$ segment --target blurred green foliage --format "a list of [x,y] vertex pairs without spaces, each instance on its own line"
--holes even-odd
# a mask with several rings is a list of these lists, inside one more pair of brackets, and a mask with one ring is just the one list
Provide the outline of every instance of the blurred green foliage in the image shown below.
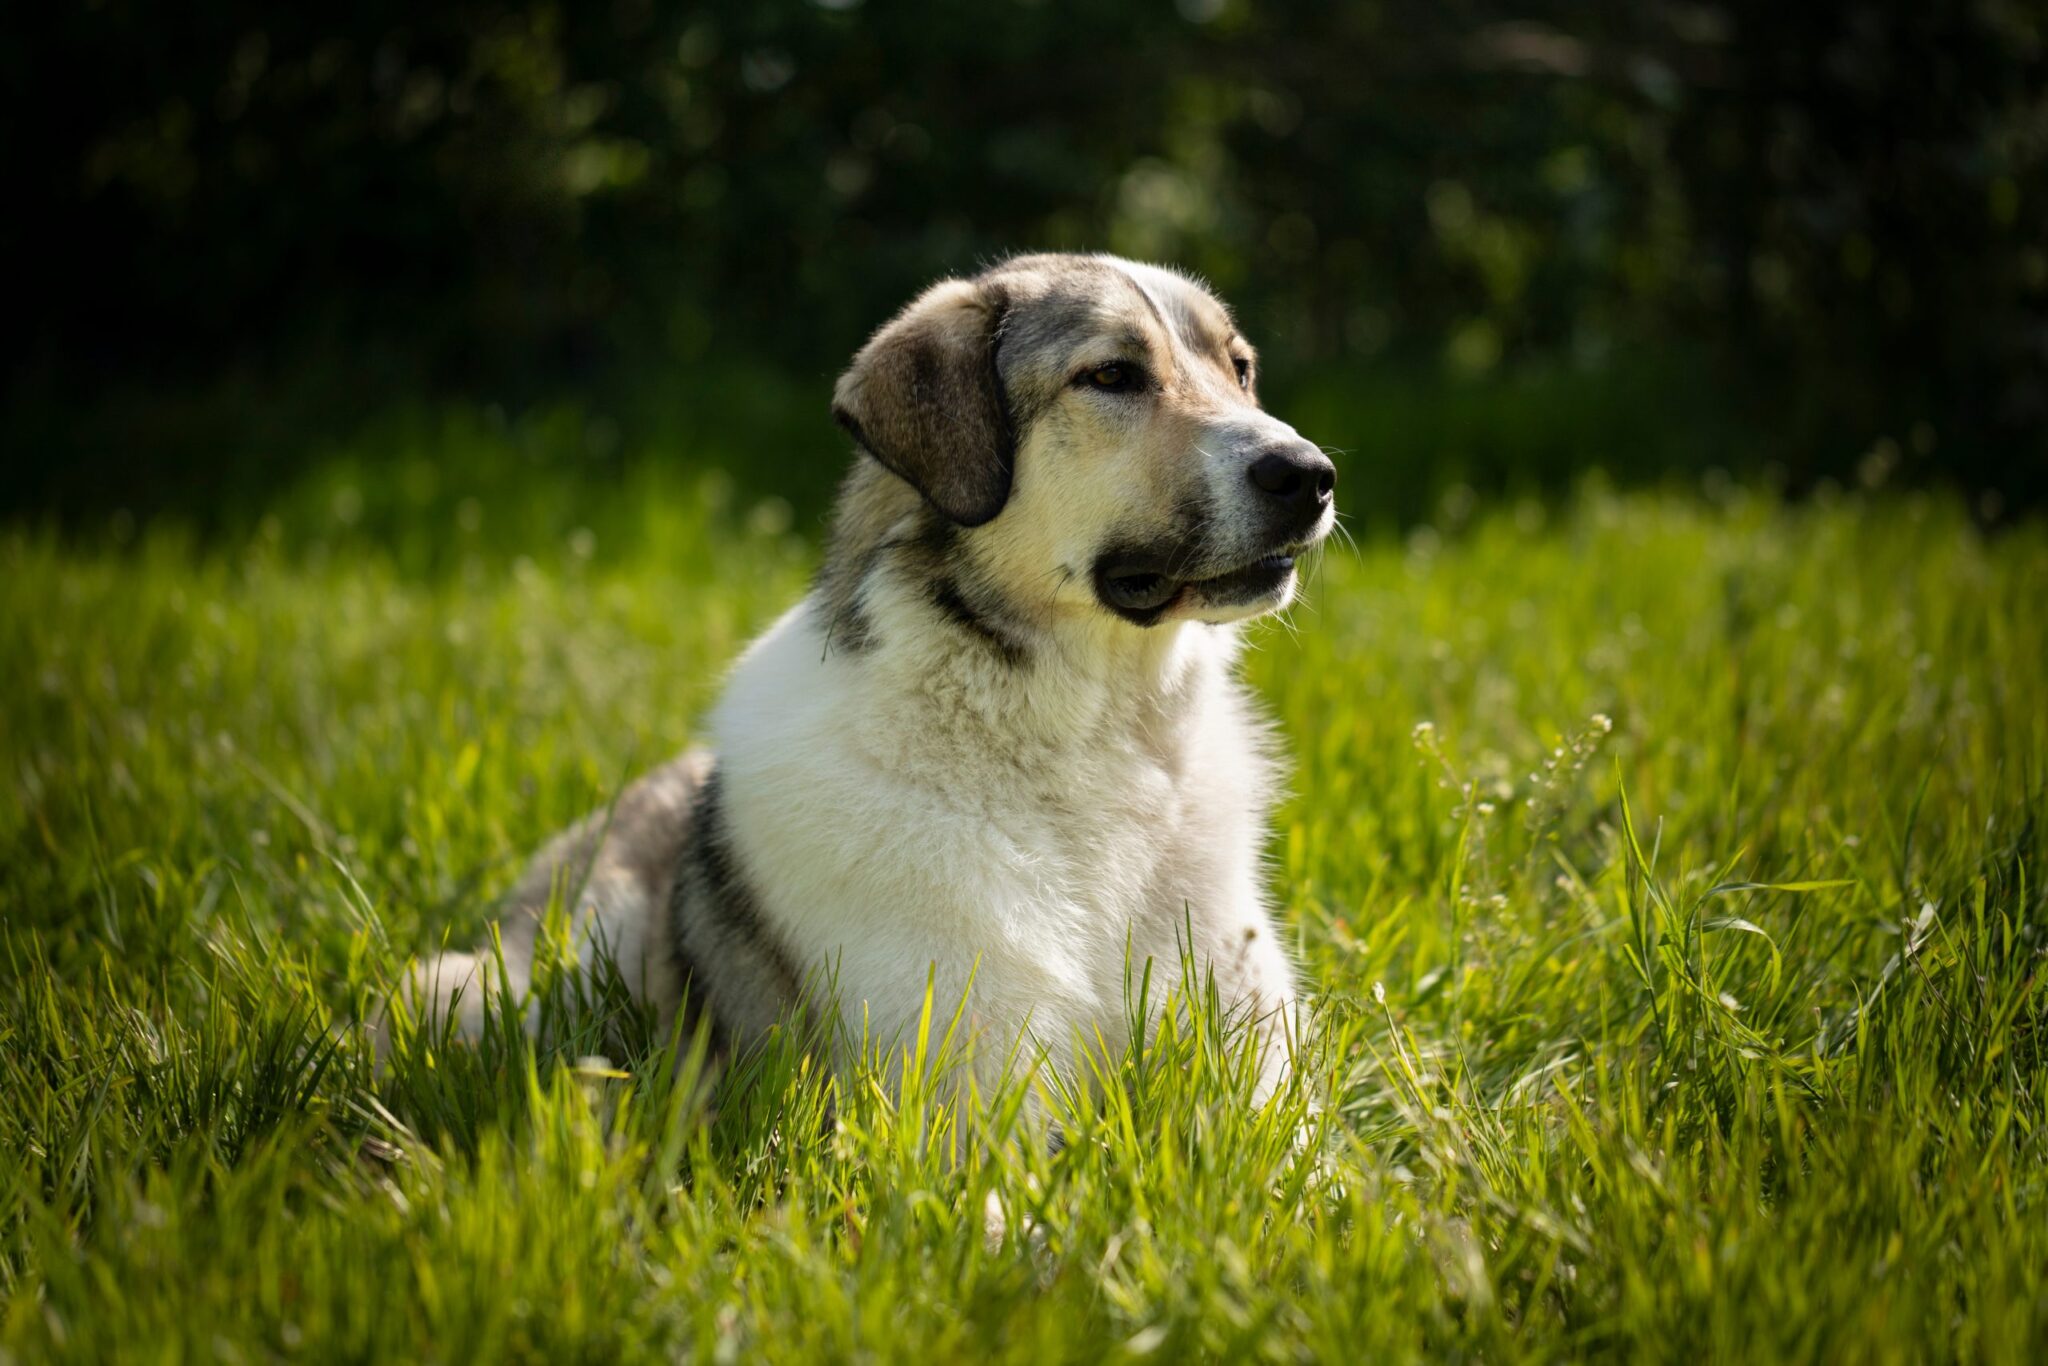
[[[1483,489],[1527,476],[1521,412],[1542,429],[1534,465],[1601,463],[1625,476],[1710,466],[1781,467],[1790,480],[1946,476],[2011,505],[2039,498],[2048,451],[2048,17],[2019,0],[1646,3],[1182,0],[1177,5],[1006,0],[974,5],[829,0],[368,3],[337,10],[227,0],[195,10],[103,0],[11,12],[0,67],[17,207],[3,227],[21,315],[7,331],[6,505],[209,499],[260,478],[375,407],[453,397],[525,407],[575,393],[642,444],[669,445],[663,413],[800,412],[805,450],[840,451],[822,413],[830,373],[865,333],[923,282],[1019,247],[1106,248],[1195,269],[1239,305],[1287,400],[1315,396],[1328,440],[1406,489],[1441,489],[1450,463]],[[1499,413],[1508,440],[1401,447],[1402,418],[1469,405]],[[1530,374],[1558,378],[1560,398],[1531,398]]]

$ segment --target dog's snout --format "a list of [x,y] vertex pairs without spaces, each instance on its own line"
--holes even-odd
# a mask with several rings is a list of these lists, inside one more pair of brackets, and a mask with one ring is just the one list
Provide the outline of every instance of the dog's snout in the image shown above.
[[1319,515],[1331,500],[1336,478],[1334,464],[1316,448],[1302,441],[1268,448],[1258,453],[1249,465],[1249,476],[1253,484],[1264,494],[1293,511],[1305,515]]

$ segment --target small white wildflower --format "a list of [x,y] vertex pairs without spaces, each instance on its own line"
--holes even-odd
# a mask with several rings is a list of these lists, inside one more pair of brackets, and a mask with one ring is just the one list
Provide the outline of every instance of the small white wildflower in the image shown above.
[[1611,717],[1604,713],[1596,713],[1590,718],[1592,726],[1602,734],[1612,733],[1613,725]]
[[1384,1006],[1386,998],[1386,993],[1383,982],[1375,981],[1372,990],[1375,1002]]

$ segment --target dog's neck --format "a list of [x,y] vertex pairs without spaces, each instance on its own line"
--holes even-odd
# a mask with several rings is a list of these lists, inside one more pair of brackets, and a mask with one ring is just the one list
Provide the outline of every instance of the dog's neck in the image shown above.
[[1134,746],[1173,764],[1171,749],[1188,713],[1209,701],[1236,653],[1236,629],[1193,622],[1168,622],[1140,629],[1106,612],[1056,613],[995,588],[963,549],[959,532],[918,505],[889,497],[887,488],[850,483],[811,604],[821,650],[860,674],[878,723],[925,736],[944,747],[988,749],[1015,763],[1058,765],[1080,749]]

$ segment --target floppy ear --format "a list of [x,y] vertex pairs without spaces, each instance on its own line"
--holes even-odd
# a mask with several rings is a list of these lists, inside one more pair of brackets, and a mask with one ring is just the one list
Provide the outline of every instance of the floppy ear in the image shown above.
[[917,489],[935,509],[957,524],[976,527],[998,515],[1011,486],[1015,441],[995,364],[996,341],[1006,302],[1000,289],[954,279],[932,287],[877,332],[857,354],[834,390],[833,416],[871,456]]

